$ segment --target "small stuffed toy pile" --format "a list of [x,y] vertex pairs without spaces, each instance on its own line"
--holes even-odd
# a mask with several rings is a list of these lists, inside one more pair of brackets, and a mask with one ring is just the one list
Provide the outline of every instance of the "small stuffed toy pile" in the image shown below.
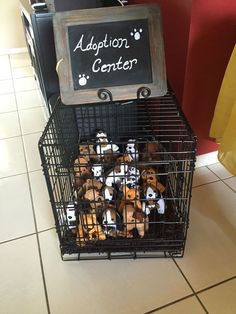
[[96,134],[94,144],[83,143],[79,145],[79,153],[74,162],[74,182],[76,193],[76,200],[79,208],[78,213],[79,219],[77,229],[77,241],[79,245],[85,245],[90,242],[94,241],[118,238],[143,238],[148,231],[150,222],[149,218],[152,211],[156,211],[160,215],[165,214],[165,202],[163,196],[165,188],[160,181],[157,174],[158,170],[155,161],[159,161],[158,144],[146,142],[142,144],[133,139],[129,139],[126,144],[116,144],[111,141],[104,130],[99,130]]

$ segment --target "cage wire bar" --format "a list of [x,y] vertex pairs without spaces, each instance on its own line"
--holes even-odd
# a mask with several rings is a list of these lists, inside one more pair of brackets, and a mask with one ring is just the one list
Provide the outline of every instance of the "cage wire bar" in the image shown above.
[[[177,102],[173,93],[169,92],[164,96],[159,98],[126,102],[96,104],[73,106],[64,106],[59,99],[39,141],[39,149],[43,168],[55,221],[56,229],[59,239],[62,258],[67,260],[162,257],[183,257],[188,227],[193,173],[195,164],[196,139]],[[111,152],[108,156],[96,154],[95,161],[91,152],[81,153],[81,147],[93,147],[95,151],[99,144],[96,137],[96,130],[103,130],[108,136],[108,144],[119,146],[119,153]],[[132,178],[139,188],[135,191],[135,195],[130,201],[130,192],[134,186],[128,184],[130,178],[126,172],[121,179],[116,177],[116,172],[111,170],[118,166],[134,170]],[[92,186],[93,194],[92,198],[88,199],[82,187],[90,180],[96,179],[103,186],[98,193],[97,187]],[[150,202],[144,192],[148,187],[147,182],[150,178],[158,184],[157,192]],[[133,141],[137,150],[135,157],[130,161],[126,161],[127,142]],[[104,191],[107,182],[112,182],[111,186],[116,195],[112,200],[105,200]],[[75,168],[80,170],[82,166],[91,171],[88,177],[76,177]],[[132,221],[128,220],[128,214],[131,204],[134,208],[141,204],[143,210],[138,209],[133,216]],[[143,211],[151,204],[156,206],[157,202],[162,205],[163,212],[159,213],[157,209],[159,205],[153,210]],[[102,165],[102,172],[97,176],[90,170],[98,164]],[[108,224],[108,211],[104,212],[108,208],[116,213],[114,219]],[[76,164],[75,160],[81,155],[87,162]],[[146,169],[156,169],[150,175]],[[99,194],[100,198],[95,198]]]

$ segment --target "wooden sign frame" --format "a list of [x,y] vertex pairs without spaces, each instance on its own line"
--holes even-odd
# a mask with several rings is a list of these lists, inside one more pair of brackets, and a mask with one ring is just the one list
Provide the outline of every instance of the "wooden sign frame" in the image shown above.
[[[81,10],[76,10],[56,13],[53,20],[54,32],[57,60],[57,70],[59,78],[62,102],[69,105],[102,102],[105,98],[99,98],[99,92],[103,89],[108,90],[113,100],[128,100],[137,98],[137,91],[144,87],[151,91],[151,97],[162,96],[166,94],[167,88],[163,40],[160,7],[156,4],[148,5],[133,5],[122,7],[116,7]],[[102,65],[102,58],[98,58],[100,53],[104,53],[108,54],[109,50],[107,38],[113,38],[106,34],[103,41],[108,49],[98,49],[99,42],[97,42],[93,53],[97,58],[92,65],[88,63],[81,60],[86,57],[86,51],[92,50],[92,45],[96,40],[96,35],[83,46],[84,35],[81,35],[86,30],[90,37],[92,31],[99,33],[100,28],[105,27],[105,33],[108,28],[114,30],[117,26],[120,30],[121,34],[127,32],[127,39],[120,37],[120,50],[117,55],[130,52],[139,54],[140,59],[134,57],[127,61],[123,60],[121,55],[116,68],[111,68],[110,64]],[[99,79],[92,81],[91,76],[87,75],[86,71],[85,64]],[[77,45],[72,45],[76,32],[80,35],[78,36]],[[114,52],[114,47],[119,45],[114,39],[111,51]],[[107,76],[103,73],[104,71],[111,72]],[[140,22],[143,28],[137,28]],[[77,68],[76,62],[81,63]],[[145,42],[143,46],[141,39]],[[116,75],[120,78],[116,80]]]

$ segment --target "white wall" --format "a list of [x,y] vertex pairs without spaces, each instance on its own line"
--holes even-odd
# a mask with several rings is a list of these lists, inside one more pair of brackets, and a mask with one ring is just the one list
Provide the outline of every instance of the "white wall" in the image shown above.
[[21,20],[19,0],[0,0],[0,49],[3,50],[18,48],[22,48],[26,46],[24,35],[22,22]]

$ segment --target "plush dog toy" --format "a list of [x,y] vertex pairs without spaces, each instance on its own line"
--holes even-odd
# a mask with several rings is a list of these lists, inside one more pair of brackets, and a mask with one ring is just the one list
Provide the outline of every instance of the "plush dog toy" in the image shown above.
[[133,139],[129,139],[127,144],[125,152],[131,155],[132,159],[132,160],[137,161],[139,160],[139,153],[137,148],[136,141]]
[[160,158],[158,152],[158,144],[156,143],[152,142],[150,143],[146,143],[142,154],[141,159],[143,161],[156,161],[160,160]]
[[132,238],[133,236],[133,230],[136,229],[140,237],[143,238],[145,234],[145,232],[148,228],[148,220],[145,216],[145,215],[142,211],[136,210],[133,203],[128,203],[124,206],[123,211],[123,215],[124,231],[124,235],[128,238]]
[[96,151],[98,156],[102,157],[107,153],[114,152],[118,153],[119,151],[119,147],[115,144],[108,140],[107,134],[103,130],[99,130],[96,134],[96,144],[97,142]]
[[123,197],[119,206],[119,208],[118,210],[121,214],[123,211],[123,209],[127,203],[132,203],[134,207],[135,208],[140,209],[138,210],[142,209],[142,207],[140,199],[140,194],[138,189],[136,188],[129,188],[126,186],[124,186],[123,189]]
[[99,156],[98,156],[93,147],[93,145],[87,144],[82,144],[80,145],[79,146],[80,155],[82,156],[86,156],[85,157],[92,161],[96,161],[96,162],[100,160]]
[[110,209],[110,208],[104,210],[102,216],[102,225],[104,229],[105,234],[110,236],[112,237],[123,236],[123,232],[121,230],[121,226],[122,226],[121,222],[121,218],[119,214],[117,213],[115,209]]
[[114,200],[116,197],[116,192],[114,188],[110,186],[105,186],[102,192],[103,192],[103,195],[106,201],[110,202]]
[[100,195],[98,191],[94,189],[90,189],[89,191],[88,189],[84,196],[84,198],[90,202],[90,205],[93,211],[94,212],[98,213],[99,210],[103,207],[104,203],[104,197]]
[[88,164],[88,160],[84,157],[79,157],[75,160],[74,164],[74,168],[75,176],[77,177],[81,177],[85,178],[89,176],[90,174],[90,170]]
[[75,205],[73,203],[69,203],[66,207],[66,216],[68,224],[69,229],[72,229],[76,228],[76,220],[77,222],[75,211]]
[[162,193],[165,191],[165,187],[157,180],[157,175],[155,169],[151,167],[149,167],[142,171],[141,176],[141,177],[143,181],[143,189],[145,189],[149,186],[151,186],[154,190],[157,189]]
[[90,179],[90,178],[86,180],[82,185],[77,193],[78,197],[80,197],[84,196],[84,195],[88,190],[93,189],[98,190],[96,191],[101,191],[101,190],[103,186],[103,184],[99,181],[95,179]]
[[101,182],[95,179],[87,179],[83,186],[84,187],[86,191],[90,189],[95,189],[99,191],[102,189],[103,185]]
[[126,164],[121,164],[113,168],[113,170],[109,172],[106,178],[105,182],[106,186],[112,186],[121,184],[123,179],[124,179],[127,173],[128,169],[128,165]]
[[151,211],[152,210],[156,209],[160,215],[165,213],[165,203],[161,193],[159,197],[158,192],[156,191],[150,186],[148,186],[145,192],[145,201],[142,202],[142,208],[143,212],[147,215],[149,215]]
[[96,214],[80,214],[80,221],[78,226],[77,239],[77,243],[82,246],[86,245],[86,241],[92,241],[105,240],[106,236],[101,226],[98,222],[96,216]]
[[122,183],[122,186],[125,185],[130,188],[133,188],[138,187],[139,183],[140,176],[140,172],[138,168],[132,166],[132,167],[129,166],[128,170],[128,174],[124,179]]
[[93,173],[94,177],[102,182],[103,182],[104,178],[103,177],[103,168],[102,164],[95,164],[91,167],[93,168],[91,169]]

